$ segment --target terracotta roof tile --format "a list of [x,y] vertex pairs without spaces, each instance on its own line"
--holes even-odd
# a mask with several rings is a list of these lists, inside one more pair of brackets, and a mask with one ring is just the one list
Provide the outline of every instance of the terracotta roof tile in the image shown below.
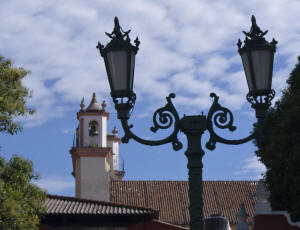
[[[113,181],[111,184],[111,201],[131,205],[135,205],[149,207],[155,210],[159,210],[159,220],[177,225],[188,225],[189,221],[189,210],[188,187],[188,181]],[[237,219],[236,214],[238,211],[240,203],[245,203],[246,211],[249,215],[247,221],[251,224],[253,220],[254,211],[254,207],[256,200],[254,196],[258,183],[257,181],[203,181],[204,211],[204,217],[206,218],[212,214],[220,214],[228,218],[231,224],[237,224]]]
[[52,195],[48,195],[45,203],[46,205],[46,214],[57,214],[72,215],[76,214],[81,215],[81,214],[90,215],[139,215],[148,214],[157,215],[157,211],[152,209],[139,206],[127,205],[114,202],[108,202],[91,200],[71,197]]

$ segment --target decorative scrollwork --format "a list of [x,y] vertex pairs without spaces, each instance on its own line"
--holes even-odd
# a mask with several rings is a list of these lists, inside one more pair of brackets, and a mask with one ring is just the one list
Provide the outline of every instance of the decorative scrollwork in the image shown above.
[[171,98],[174,98],[175,96],[174,94],[170,94],[167,98],[168,103],[163,107],[156,110],[153,116],[153,122],[154,126],[153,126],[149,129],[153,132],[155,132],[159,129],[168,129],[174,122],[174,117],[176,120],[176,111],[174,111],[173,106],[171,100]]
[[214,100],[207,117],[207,130],[209,131],[210,135],[209,141],[206,144],[206,148],[210,150],[214,150],[216,146],[216,142],[220,142],[226,144],[232,144],[236,145],[239,144],[244,143],[254,138],[254,133],[249,136],[245,138],[237,140],[228,140],[223,138],[216,134],[213,127],[214,125],[219,128],[222,129],[228,129],[232,131],[236,130],[236,128],[233,124],[233,117],[232,112],[228,109],[224,107],[221,106],[218,102],[219,97],[214,93],[210,93],[210,97],[214,98]]
[[118,114],[118,118],[121,119],[129,119],[132,111],[133,110],[136,98],[136,95],[132,90],[127,97],[123,97],[121,98],[112,96],[113,100],[113,101]]
[[136,99],[136,94],[135,93],[131,91],[129,96],[128,99],[127,103],[131,106],[133,107],[135,103]]
[[205,146],[206,146],[206,148],[212,151],[213,150],[216,148],[216,141],[214,140],[210,137],[209,141],[207,142]]
[[181,142],[177,139],[177,137],[173,139],[172,142],[172,146],[175,151],[176,151],[180,150],[183,146]]
[[[131,138],[135,140],[140,143],[152,146],[165,144],[171,142],[174,150],[177,151],[182,148],[182,143],[178,139],[177,135],[179,131],[177,124],[179,120],[178,114],[171,100],[173,98],[175,98],[175,94],[171,93],[167,98],[167,104],[163,107],[156,110],[153,116],[153,122],[154,126],[149,129],[153,132],[155,132],[159,129],[165,129],[169,128],[173,125],[174,127],[173,132],[167,137],[161,140],[145,140],[137,136],[131,131],[132,125],[128,125],[128,119],[121,119],[122,124],[125,134],[121,139],[123,143],[128,143]],[[135,93],[132,98],[134,103],[136,98]],[[126,102],[129,103],[130,99]]]
[[265,91],[257,94],[248,92],[250,93],[247,94],[247,98],[248,102],[252,105],[250,106],[255,109],[257,118],[264,118],[267,111],[271,104],[271,100],[275,97],[275,91],[273,90],[268,90],[270,91]]
[[211,120],[213,117],[213,122],[218,128],[223,129],[230,129],[228,130],[233,131],[237,128],[234,126],[233,125],[233,117],[232,112],[228,109],[224,107],[221,106],[218,102],[219,97],[214,93],[211,93],[210,96],[214,98],[214,101],[212,106],[208,114],[208,118],[206,119]]
[[275,97],[275,92],[274,90],[270,90],[270,91],[263,95],[252,95],[248,93],[246,97],[248,102],[251,103],[252,107],[255,108],[255,106],[259,105],[263,105],[270,106],[271,104],[272,99]]
[[[233,122],[233,116],[231,112],[226,108],[220,108],[220,112],[216,113],[213,119],[214,119],[214,123],[217,127],[221,129],[225,129],[227,128],[231,131],[233,131],[237,128],[232,124]],[[229,115],[229,119],[228,117]]]

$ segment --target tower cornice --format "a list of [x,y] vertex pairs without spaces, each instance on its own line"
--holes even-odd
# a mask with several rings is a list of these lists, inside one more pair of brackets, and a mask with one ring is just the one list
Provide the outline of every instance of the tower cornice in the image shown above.
[[99,111],[81,111],[77,112],[77,118],[79,121],[80,117],[85,116],[103,116],[107,117],[107,121],[109,118],[109,112],[106,111],[106,110],[103,110]]
[[72,157],[73,171],[72,175],[75,176],[74,174],[75,172],[75,161],[81,157],[100,157],[107,158],[105,159],[109,162],[111,155],[112,157],[112,152],[111,148],[107,147],[104,148],[100,147],[94,147],[96,148],[90,147],[74,147],[68,152],[70,153]]

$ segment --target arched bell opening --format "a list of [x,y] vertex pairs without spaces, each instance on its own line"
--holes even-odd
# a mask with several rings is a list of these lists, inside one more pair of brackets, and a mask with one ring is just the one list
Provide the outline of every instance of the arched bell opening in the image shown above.
[[97,136],[99,135],[99,131],[98,130],[99,126],[97,121],[91,121],[89,124],[89,136]]

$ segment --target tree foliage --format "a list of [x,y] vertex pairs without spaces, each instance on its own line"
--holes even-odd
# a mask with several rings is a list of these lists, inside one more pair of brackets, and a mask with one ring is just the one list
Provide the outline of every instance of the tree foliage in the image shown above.
[[[44,202],[47,194],[32,182],[38,179],[38,175],[34,172],[33,167],[31,162],[22,158],[14,155],[7,163],[4,158],[0,157],[0,230],[31,230],[38,229],[38,225],[40,221],[41,216],[44,211]],[[17,117],[32,114],[34,111],[26,106],[26,99],[31,96],[27,88],[22,85],[22,80],[29,72],[21,68],[13,67],[11,61],[0,56],[0,132],[4,132],[14,134],[22,129],[21,125],[13,120]]]
[[14,155],[7,163],[3,158],[0,158],[0,229],[11,230],[31,230],[38,229],[38,225],[40,222],[40,218],[44,210],[44,202],[46,197],[45,192],[33,183],[32,180],[36,180],[39,176],[34,171],[31,162],[22,158]]
[[283,90],[282,98],[276,102],[274,107],[269,110],[265,119],[259,123],[258,127],[261,131],[262,135],[256,138],[255,143],[258,148],[256,152],[257,155],[266,166],[267,170],[265,175],[265,179],[270,191],[270,201],[273,210],[287,210],[291,215],[293,221],[300,220],[300,135],[300,55],[298,61],[294,69],[291,73],[287,81],[287,88]]
[[31,95],[28,89],[22,85],[22,79],[30,72],[23,69],[24,68],[13,67],[11,61],[8,59],[5,60],[1,55],[0,58],[0,132],[7,132],[11,134],[18,133],[22,128],[18,123],[14,121],[14,118],[18,116],[24,116],[28,114],[33,114],[34,110],[26,106],[26,101]]

